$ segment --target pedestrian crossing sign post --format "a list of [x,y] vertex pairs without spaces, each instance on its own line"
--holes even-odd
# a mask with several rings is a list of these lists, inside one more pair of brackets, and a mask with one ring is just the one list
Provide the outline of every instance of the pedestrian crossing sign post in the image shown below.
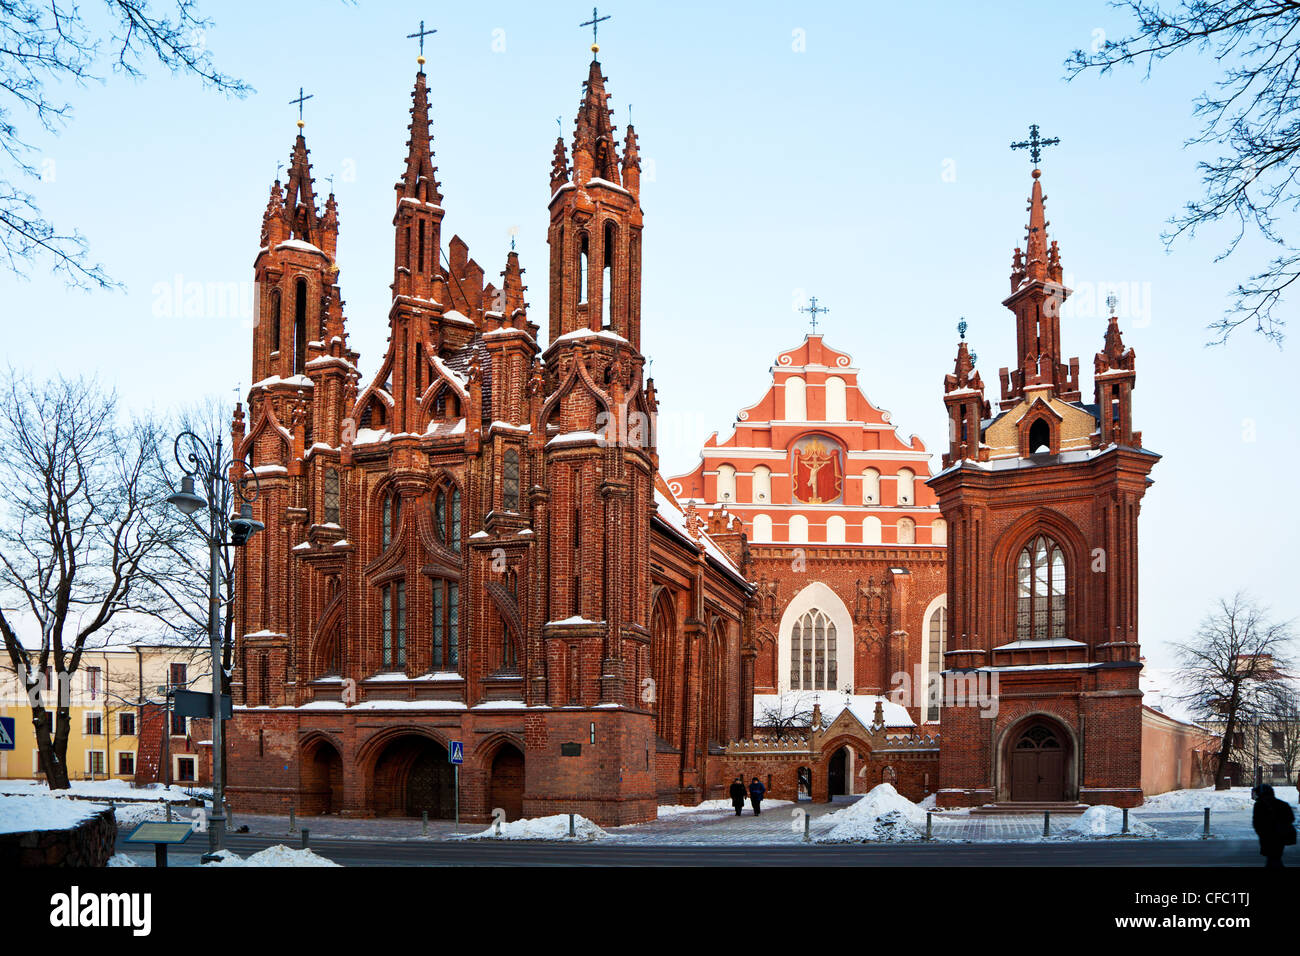
[[448,760],[453,765],[454,775],[454,794],[455,822],[458,828],[459,822],[459,769],[463,761],[463,742],[454,740],[449,742],[448,753]]
[[15,750],[15,718],[9,717],[0,717],[0,751]]

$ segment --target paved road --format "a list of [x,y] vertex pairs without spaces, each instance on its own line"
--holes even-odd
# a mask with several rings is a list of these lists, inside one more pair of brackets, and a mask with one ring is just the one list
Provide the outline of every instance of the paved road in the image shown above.
[[[443,842],[312,838],[312,851],[346,866],[596,866],[604,867],[773,865],[778,866],[1078,866],[1127,867],[1178,866],[1261,866],[1256,844],[1246,840],[1137,841],[1107,840],[1083,843],[872,845],[629,846],[512,841]],[[285,838],[238,834],[227,836],[227,847],[243,857],[277,843],[297,844]],[[177,866],[196,865],[207,844],[203,834],[195,834],[186,846],[171,848],[169,860]],[[118,851],[130,853],[142,865],[152,865],[152,849],[123,844],[119,837]]]

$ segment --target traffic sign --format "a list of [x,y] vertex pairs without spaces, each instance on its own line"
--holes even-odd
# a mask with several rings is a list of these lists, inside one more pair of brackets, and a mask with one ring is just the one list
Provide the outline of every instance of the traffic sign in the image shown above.
[[448,756],[449,763],[456,765],[463,765],[463,742],[459,741],[451,741],[449,745]]
[[0,717],[0,750],[15,750],[15,718],[9,717]]

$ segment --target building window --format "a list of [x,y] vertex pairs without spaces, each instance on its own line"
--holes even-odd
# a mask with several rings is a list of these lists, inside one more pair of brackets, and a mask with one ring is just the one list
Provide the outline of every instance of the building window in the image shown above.
[[826,542],[831,543],[842,544],[846,542],[846,522],[844,518],[838,515],[832,515],[827,519],[826,530]]
[[786,421],[805,421],[807,417],[806,408],[806,383],[804,379],[798,376],[791,376],[784,382],[784,412]]
[[1272,749],[1279,751],[1285,749],[1285,736],[1283,732],[1277,731],[1271,731],[1270,736]]
[[899,544],[915,544],[915,523],[913,519],[907,517],[903,517],[899,519],[897,526],[897,536]]
[[432,592],[433,670],[456,670],[458,663],[459,614],[459,582],[435,578]]
[[405,582],[400,580],[393,583],[384,585],[382,589],[382,666],[386,669],[395,668],[404,668],[406,664],[406,601]]
[[135,754],[132,752],[119,752],[118,757],[118,769],[117,773],[122,776],[134,776],[135,772]]
[[105,766],[105,753],[101,750],[91,750],[87,752],[87,771],[92,776],[106,775]]
[[169,670],[169,675],[171,684],[175,689],[176,687],[183,688],[188,686],[187,671],[187,665],[183,663],[171,663]]
[[791,636],[790,685],[792,690],[835,690],[837,681],[836,638],[836,627],[820,609],[813,608],[803,614],[793,625]]
[[767,466],[759,465],[754,467],[752,481],[752,499],[755,504],[767,504],[771,498],[771,470]]
[[831,422],[847,421],[847,392],[844,380],[836,376],[826,378],[825,389],[825,420]]
[[770,515],[764,514],[756,514],[753,519],[753,539],[754,543],[770,543],[772,539],[772,519]]
[[[435,532],[441,542],[454,552],[461,551],[461,500],[459,490],[453,486],[449,488],[440,488],[437,492],[435,498],[434,516]],[[515,502],[517,507],[518,493],[516,464]]]
[[133,712],[122,712],[118,714],[118,736],[136,736],[136,714]]
[[85,670],[85,687],[90,700],[93,701],[98,700],[101,687],[102,669],[99,667],[87,667]]
[[789,519],[788,532],[788,539],[790,543],[808,543],[808,520],[806,516],[800,515],[794,515]]
[[510,512],[517,512],[519,508],[519,454],[517,449],[509,448],[505,450],[503,474],[503,509]]
[[879,518],[875,516],[869,516],[863,519],[863,543],[870,545],[878,545],[882,543],[882,524]]
[[903,468],[897,473],[897,497],[899,505],[910,505],[915,502],[914,491],[914,482],[915,474],[911,469]]
[[175,780],[179,782],[195,782],[196,778],[196,762],[194,757],[190,756],[176,756],[176,767]]
[[85,716],[85,734],[88,736],[98,736],[103,734],[103,721],[102,714],[96,713],[87,713]]
[[[932,684],[929,675],[939,675],[944,669],[944,655],[946,640],[946,607],[940,606],[933,611],[929,619],[927,633],[927,682],[925,690],[926,720],[938,720],[940,716],[941,696],[942,684]],[[930,694],[930,689],[933,685],[938,692],[935,696]]]
[[1065,637],[1066,572],[1063,554],[1059,545],[1049,537],[1039,535],[1032,539],[1020,553],[1017,568],[1017,605],[1016,632],[1017,640],[1059,639]]
[[736,502],[736,496],[735,467],[729,464],[718,465],[716,501],[724,505]]
[[1029,433],[1029,449],[1031,454],[1045,454],[1050,452],[1051,431],[1048,422],[1044,419],[1040,418],[1031,425]]
[[385,497],[382,510],[382,523],[381,540],[382,546],[385,550],[390,547],[394,534],[400,523],[401,500],[398,494],[394,492]]
[[874,468],[867,468],[863,473],[863,504],[880,504],[880,472]]
[[337,470],[330,468],[325,471],[323,493],[324,519],[326,523],[338,524],[340,520],[340,484]]
[[946,545],[947,541],[947,524],[944,518],[935,518],[931,525],[931,531],[932,543],[938,545]]
[[171,736],[186,736],[186,724],[187,718],[173,712],[171,715],[170,726],[170,730]]

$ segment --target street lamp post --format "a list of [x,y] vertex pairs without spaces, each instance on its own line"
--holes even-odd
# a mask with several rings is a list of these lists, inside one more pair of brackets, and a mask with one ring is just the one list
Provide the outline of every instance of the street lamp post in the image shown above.
[[[182,472],[181,490],[169,496],[166,500],[191,519],[205,506],[208,512],[208,527],[203,533],[209,548],[209,610],[208,621],[212,682],[212,729],[213,813],[208,826],[210,854],[223,850],[225,825],[222,708],[222,664],[219,569],[220,549],[227,546],[241,546],[265,526],[252,517],[252,503],[258,496],[257,473],[242,459],[224,458],[221,438],[216,439],[215,452],[193,432],[187,431],[176,437],[174,456]],[[239,515],[231,517],[232,506],[238,498]],[[195,492],[195,478],[202,483],[203,495]],[[237,467],[240,473],[236,481],[230,477]],[[202,531],[202,524],[196,519],[193,525]]]

